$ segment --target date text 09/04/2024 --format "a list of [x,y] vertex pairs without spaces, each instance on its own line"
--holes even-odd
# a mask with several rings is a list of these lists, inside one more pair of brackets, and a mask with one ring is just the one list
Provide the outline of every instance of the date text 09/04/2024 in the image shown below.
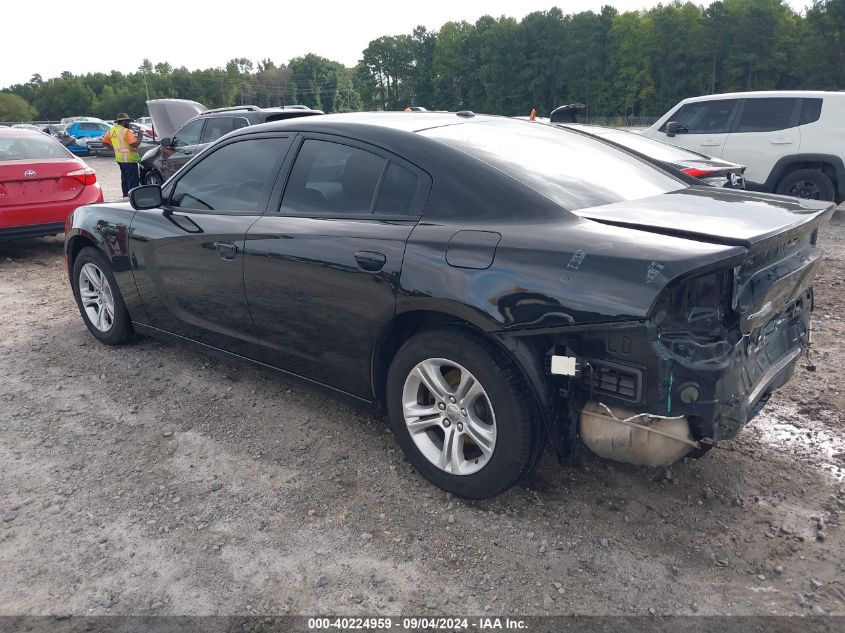
[[475,629],[482,630],[526,630],[527,626],[526,620],[509,618],[491,617],[468,618],[464,617],[361,617],[326,617],[322,618],[308,618],[308,630],[383,630],[398,629],[411,631],[426,630],[447,630],[451,631]]

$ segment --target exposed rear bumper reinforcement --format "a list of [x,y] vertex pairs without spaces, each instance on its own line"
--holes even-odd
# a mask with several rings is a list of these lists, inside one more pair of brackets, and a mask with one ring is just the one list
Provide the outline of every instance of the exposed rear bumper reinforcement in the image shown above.
[[749,393],[748,400],[749,404],[754,405],[774,379],[792,363],[798,359],[802,352],[802,348],[796,348],[768,368],[752,391]]

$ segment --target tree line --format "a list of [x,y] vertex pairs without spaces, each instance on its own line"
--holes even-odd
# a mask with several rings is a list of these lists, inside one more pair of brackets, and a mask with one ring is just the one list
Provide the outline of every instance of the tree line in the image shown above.
[[0,90],[0,120],[51,120],[84,113],[110,119],[120,110],[141,116],[148,98],[187,98],[214,107],[253,103],[262,107],[297,103],[330,112],[366,110],[398,110],[413,104],[439,110],[465,109],[507,115],[527,114],[534,107],[541,115],[564,103],[584,102],[587,117],[657,116],[684,97],[720,92],[779,89],[845,89],[845,0],[816,0],[799,14],[782,0],[720,0],[704,6],[678,1],[642,11],[620,12],[608,5],[599,10],[568,14],[557,8],[529,14],[521,20],[486,15],[474,22],[448,22],[435,32],[419,26],[410,33],[371,40],[354,68],[310,53],[277,66],[272,60],[231,59],[223,68],[192,70],[144,60],[135,73],[66,73],[46,80],[36,73],[29,82]]

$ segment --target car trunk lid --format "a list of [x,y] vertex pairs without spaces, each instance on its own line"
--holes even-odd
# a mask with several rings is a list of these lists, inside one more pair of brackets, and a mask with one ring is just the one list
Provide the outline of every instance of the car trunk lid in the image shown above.
[[[0,164],[0,208],[7,206],[30,205],[73,200],[81,194],[85,187],[86,176],[77,172],[85,172],[86,165],[77,159],[40,159],[36,161],[19,160],[15,161],[6,161]],[[88,176],[88,180],[94,177]]]
[[813,231],[832,211],[833,204],[750,192],[700,187],[692,187],[656,196],[573,211],[580,217],[607,224],[712,243],[745,247],[753,249],[774,238],[787,240],[797,232]]

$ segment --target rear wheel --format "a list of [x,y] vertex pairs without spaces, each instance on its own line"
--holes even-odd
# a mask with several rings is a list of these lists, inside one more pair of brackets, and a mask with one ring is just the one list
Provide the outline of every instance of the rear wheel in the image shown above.
[[94,337],[107,345],[116,345],[127,342],[133,334],[128,313],[106,257],[97,248],[87,247],[80,251],[75,260],[73,269],[72,280],[74,295],[85,324]]
[[775,193],[801,198],[828,201],[833,201],[835,193],[833,181],[820,170],[812,169],[800,169],[787,174],[778,185]]
[[459,329],[441,329],[421,333],[408,340],[395,356],[388,376],[387,395],[391,424],[396,438],[409,460],[424,477],[441,488],[462,497],[480,499],[491,497],[513,486],[528,470],[537,454],[538,430],[534,420],[536,407],[530,398],[521,373],[506,353],[491,343]]

